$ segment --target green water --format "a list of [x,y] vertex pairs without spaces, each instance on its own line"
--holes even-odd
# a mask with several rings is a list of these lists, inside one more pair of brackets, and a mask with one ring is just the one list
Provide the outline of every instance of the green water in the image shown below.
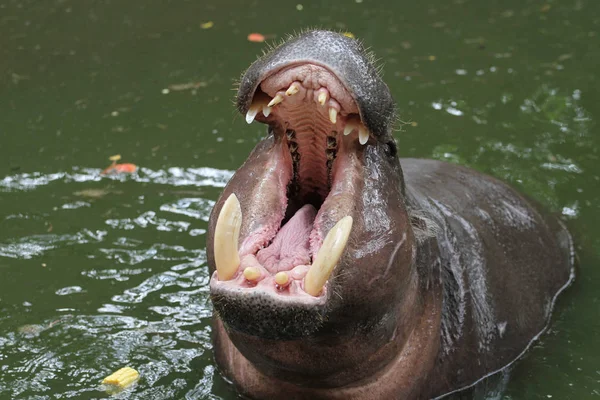
[[[251,31],[279,36],[309,26],[347,30],[364,39],[384,64],[385,78],[395,96],[404,125],[396,134],[402,156],[439,158],[467,165],[502,178],[564,218],[576,239],[579,262],[577,282],[558,300],[550,329],[510,372],[504,392],[490,397],[506,399],[600,399],[600,134],[597,122],[600,118],[600,4],[596,1],[471,1],[407,2],[363,0],[308,2],[302,6],[275,0],[250,2],[214,1],[0,1],[0,399],[83,399],[108,397],[98,386],[102,378],[125,364],[137,368],[143,376],[137,386],[115,397],[132,399],[235,398],[235,393],[216,371],[210,343],[210,308],[204,244],[209,212],[223,185],[265,132],[259,124],[249,125],[232,110],[233,81],[260,51],[262,45],[246,41]],[[115,153],[141,168],[133,176],[99,176]],[[213,20],[214,27],[202,30],[201,24]]]

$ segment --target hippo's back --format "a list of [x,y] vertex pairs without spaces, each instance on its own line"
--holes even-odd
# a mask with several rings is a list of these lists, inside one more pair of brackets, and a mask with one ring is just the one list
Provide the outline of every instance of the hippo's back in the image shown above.
[[433,376],[446,376],[448,386],[457,387],[468,385],[485,375],[503,367],[519,356],[546,326],[556,297],[571,281],[573,274],[573,247],[570,235],[559,220],[542,212],[529,200],[501,181],[467,168],[434,160],[402,159],[408,197],[415,208],[438,223],[437,235],[443,266],[444,299],[442,321],[442,345],[438,363]]

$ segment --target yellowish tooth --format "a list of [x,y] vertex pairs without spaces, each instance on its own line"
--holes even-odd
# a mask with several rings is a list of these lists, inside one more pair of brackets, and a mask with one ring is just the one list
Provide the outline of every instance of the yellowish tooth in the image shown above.
[[238,247],[239,233],[242,221],[242,213],[239,201],[233,192],[225,202],[218,217],[215,229],[214,238],[214,254],[218,280],[224,281],[232,279],[240,265],[240,260],[238,252]]
[[353,124],[349,122],[348,122],[344,128],[343,134],[346,136],[350,134],[351,133],[356,129],[356,126]]
[[345,248],[352,228],[353,220],[351,216],[346,216],[337,222],[327,235],[313,263],[304,279],[304,290],[309,294],[313,296],[318,296],[339,260]]
[[335,124],[337,121],[337,110],[333,107],[329,109],[329,118],[331,122],[331,123]]
[[260,108],[260,107],[253,104],[249,109],[246,115],[246,122],[249,124],[251,124],[254,120]]
[[359,143],[362,145],[366,144],[369,138],[369,133],[367,129],[361,124],[359,127],[358,131],[359,137]]
[[256,267],[248,267],[244,269],[243,273],[245,278],[250,281],[256,281],[261,275],[260,270]]
[[325,105],[326,101],[327,101],[327,97],[328,97],[326,92],[321,92],[318,96],[318,101],[321,106]]
[[268,117],[270,114],[272,110],[272,108],[267,106],[264,106],[262,109],[263,115],[266,117]]
[[288,272],[280,271],[282,272],[278,272],[275,276],[275,281],[278,285],[283,286],[287,285],[287,284],[289,281],[289,277],[287,273]]
[[283,100],[283,96],[279,94],[278,94],[268,103],[268,107],[273,107],[273,106],[278,104],[282,102]]
[[295,83],[292,83],[285,93],[287,96],[291,96],[299,92],[300,88],[298,83],[294,82]]

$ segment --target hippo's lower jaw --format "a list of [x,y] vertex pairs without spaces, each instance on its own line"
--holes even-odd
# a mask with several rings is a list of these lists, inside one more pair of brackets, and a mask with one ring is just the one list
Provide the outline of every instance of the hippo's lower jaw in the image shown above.
[[[269,124],[273,142],[269,149],[266,170],[261,185],[268,188],[261,197],[245,198],[244,213],[235,193],[231,194],[221,210],[215,228],[215,256],[216,270],[211,280],[211,292],[217,311],[231,328],[262,337],[288,339],[309,335],[321,326],[328,292],[328,280],[345,249],[353,225],[354,205],[360,178],[357,170],[361,165],[357,155],[369,140],[368,130],[361,121],[356,103],[346,88],[331,71],[313,63],[298,63],[274,72],[261,82],[245,117],[249,123],[256,119]],[[251,308],[260,305],[270,307],[273,317],[267,320],[257,319]],[[267,213],[253,213],[252,210],[264,210],[264,203],[272,205]],[[240,239],[239,232],[244,222],[246,227]],[[221,302],[227,302],[227,307],[220,307]]]

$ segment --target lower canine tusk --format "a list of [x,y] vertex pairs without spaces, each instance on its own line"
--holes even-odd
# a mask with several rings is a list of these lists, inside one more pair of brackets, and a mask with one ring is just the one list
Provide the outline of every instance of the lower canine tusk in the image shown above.
[[313,296],[318,296],[339,260],[345,248],[352,228],[353,220],[351,216],[346,216],[337,222],[334,226],[328,233],[313,263],[305,277],[304,282],[304,290],[309,294]]
[[214,255],[218,279],[223,281],[232,279],[239,268],[240,262],[238,251],[238,246],[239,234],[242,221],[242,213],[240,204],[235,194],[232,193],[224,203],[217,220],[214,237]]

